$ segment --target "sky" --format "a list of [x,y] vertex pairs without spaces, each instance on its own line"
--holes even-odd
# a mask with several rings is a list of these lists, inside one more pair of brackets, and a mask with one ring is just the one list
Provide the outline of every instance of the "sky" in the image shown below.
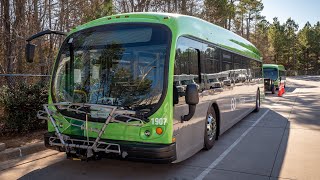
[[309,21],[311,25],[317,24],[315,23],[320,20],[320,0],[262,0],[263,4],[264,4],[264,8],[261,14],[266,17],[266,18],[271,24],[273,21],[274,16],[275,17],[279,17],[278,18],[281,23],[285,23],[288,18],[290,17],[299,25],[299,29],[303,28],[307,21]]

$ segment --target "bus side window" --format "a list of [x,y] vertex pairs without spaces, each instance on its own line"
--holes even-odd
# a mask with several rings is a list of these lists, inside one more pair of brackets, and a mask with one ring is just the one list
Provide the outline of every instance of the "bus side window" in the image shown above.
[[223,50],[222,57],[222,71],[232,70],[233,69],[232,60],[232,54],[230,52],[224,51]]
[[199,80],[200,82],[199,73],[199,68],[198,64],[199,56],[199,51],[191,48],[183,47],[179,48],[178,46],[175,63],[174,78],[174,85],[177,90],[178,97],[181,97],[185,95],[185,93],[187,85],[192,84],[196,84],[199,88]]
[[200,81],[202,81],[201,77],[200,76],[200,69],[201,69],[199,65],[200,57],[200,52],[198,49],[194,48],[193,47],[194,44],[197,44],[197,42],[193,40],[183,37],[182,37],[178,40],[176,52],[176,57],[174,67],[174,89],[176,88],[178,96],[178,98],[173,96],[174,100],[173,98],[174,103],[178,101],[183,99],[179,99],[179,97],[185,96],[185,93],[187,85],[192,84],[196,84],[199,89],[200,87]]

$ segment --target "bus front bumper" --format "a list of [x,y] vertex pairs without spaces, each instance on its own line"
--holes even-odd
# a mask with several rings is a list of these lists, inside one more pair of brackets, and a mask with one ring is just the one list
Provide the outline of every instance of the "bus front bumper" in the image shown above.
[[[159,144],[136,142],[127,141],[111,140],[102,139],[98,142],[103,142],[112,144],[116,144],[119,148],[119,154],[110,152],[93,152],[94,155],[100,158],[113,158],[126,159],[136,161],[144,161],[158,163],[168,163],[172,162],[176,160],[176,143],[168,144]],[[47,148],[61,151],[65,152],[69,155],[76,158],[78,157],[82,157],[86,156],[87,152],[84,148],[80,148],[84,143],[87,137],[77,136],[70,136],[69,134],[70,140],[66,141],[68,147],[60,145],[61,141],[57,137],[54,132],[49,132],[44,134],[44,141]],[[94,142],[96,138],[90,138],[90,142]]]

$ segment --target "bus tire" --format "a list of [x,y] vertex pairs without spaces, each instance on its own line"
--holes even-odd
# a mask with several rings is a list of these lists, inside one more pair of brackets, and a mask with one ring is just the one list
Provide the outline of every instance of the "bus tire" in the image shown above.
[[275,94],[275,88],[274,84],[271,88],[272,95],[273,94]]
[[255,107],[254,112],[259,112],[261,103],[260,94],[259,88],[257,91],[256,98],[256,103]]
[[205,124],[204,141],[204,149],[207,150],[211,149],[213,146],[217,136],[217,130],[218,126],[217,122],[216,113],[213,107],[211,106],[208,111],[207,114]]

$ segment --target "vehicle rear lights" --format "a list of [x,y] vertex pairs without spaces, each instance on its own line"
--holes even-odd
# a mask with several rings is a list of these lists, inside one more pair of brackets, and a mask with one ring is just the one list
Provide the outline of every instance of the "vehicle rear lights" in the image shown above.
[[156,133],[159,135],[160,135],[164,132],[163,131],[161,127],[157,127],[156,129]]

